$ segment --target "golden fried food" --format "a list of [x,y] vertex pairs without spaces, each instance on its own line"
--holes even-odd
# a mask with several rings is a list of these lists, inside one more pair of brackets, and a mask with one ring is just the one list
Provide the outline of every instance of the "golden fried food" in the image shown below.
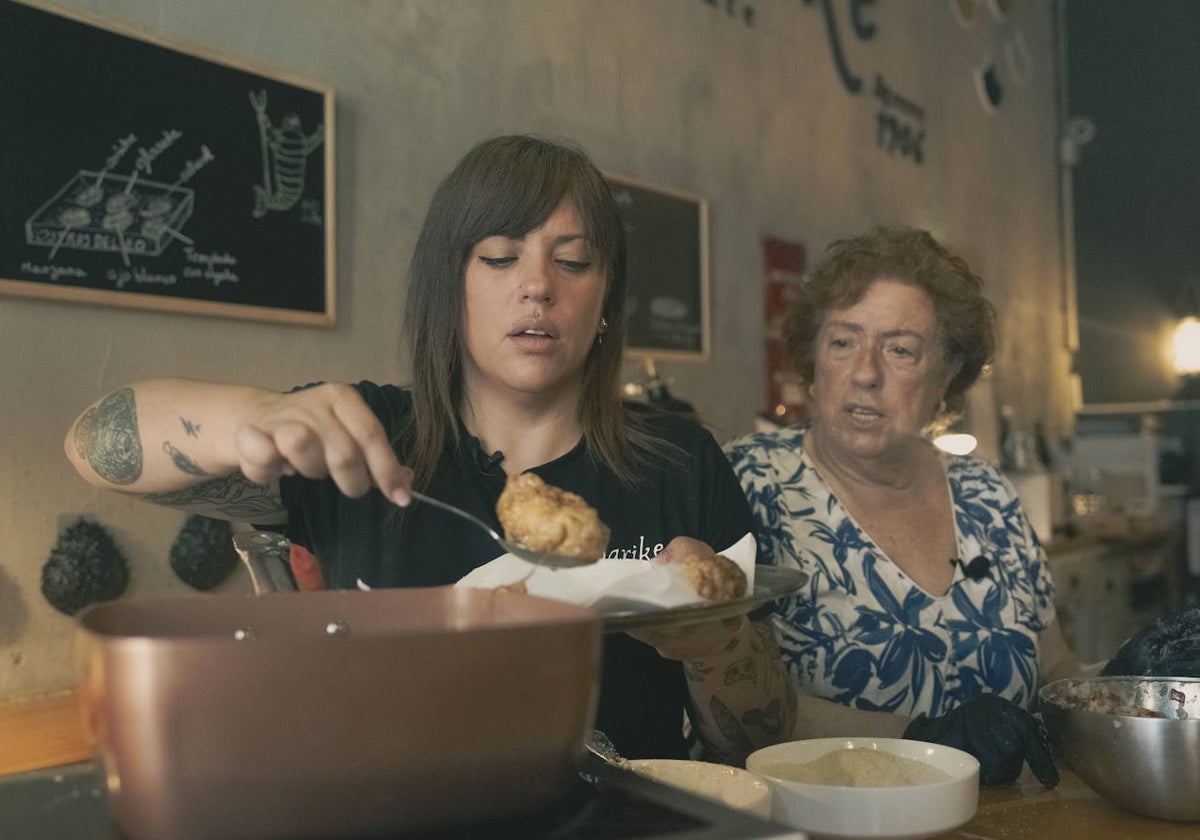
[[747,588],[746,576],[738,565],[721,554],[692,553],[674,561],[684,572],[699,595],[706,600],[719,601],[735,600],[744,596]]
[[597,512],[578,495],[547,484],[536,474],[524,473],[517,476],[510,476],[497,504],[497,513],[507,539],[536,551],[584,559],[599,559],[607,548],[610,531],[600,520]]
[[494,587],[492,591],[524,595],[528,594],[527,583],[526,578],[522,578],[514,582]]

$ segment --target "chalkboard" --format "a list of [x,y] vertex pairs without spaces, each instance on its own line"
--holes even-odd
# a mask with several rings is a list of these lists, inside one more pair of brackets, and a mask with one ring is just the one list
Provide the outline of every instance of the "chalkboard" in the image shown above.
[[333,96],[328,89],[275,76],[87,18],[24,2],[0,0],[0,269],[0,293],[73,301],[322,326],[334,323]]
[[703,361],[709,357],[709,295],[707,241],[707,203],[703,198],[679,191],[655,186],[621,176],[606,174],[625,224],[628,253],[628,330],[626,351],[633,355],[684,361]]

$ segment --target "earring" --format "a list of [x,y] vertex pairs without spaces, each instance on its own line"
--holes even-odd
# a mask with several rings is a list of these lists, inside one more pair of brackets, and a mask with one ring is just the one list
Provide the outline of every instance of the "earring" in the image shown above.
[[608,330],[609,325],[605,317],[602,316],[597,335],[597,344],[602,346],[604,333]]

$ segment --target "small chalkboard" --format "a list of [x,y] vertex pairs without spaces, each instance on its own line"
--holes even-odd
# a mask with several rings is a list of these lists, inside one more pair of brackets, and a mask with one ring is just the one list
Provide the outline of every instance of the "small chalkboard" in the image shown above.
[[272,75],[84,17],[25,1],[0,0],[0,172],[0,293],[63,300],[322,326],[334,323],[333,98],[329,90]]
[[655,186],[620,176],[606,175],[625,224],[628,254],[628,331],[626,349],[632,355],[684,361],[705,361],[709,355],[709,293],[707,239],[707,202],[700,197],[679,191]]

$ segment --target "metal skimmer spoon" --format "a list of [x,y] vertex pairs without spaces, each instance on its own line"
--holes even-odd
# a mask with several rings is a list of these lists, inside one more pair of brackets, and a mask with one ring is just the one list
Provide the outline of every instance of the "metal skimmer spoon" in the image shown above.
[[585,745],[588,750],[610,764],[617,766],[625,766],[628,762],[619,752],[607,735],[603,731],[593,729],[585,740]]
[[489,534],[492,539],[509,553],[533,564],[553,568],[568,568],[590,565],[598,561],[598,557],[586,558],[539,552],[519,544],[505,540],[493,529],[483,521],[463,509],[414,490],[409,490],[412,498],[440,508],[465,519]]

